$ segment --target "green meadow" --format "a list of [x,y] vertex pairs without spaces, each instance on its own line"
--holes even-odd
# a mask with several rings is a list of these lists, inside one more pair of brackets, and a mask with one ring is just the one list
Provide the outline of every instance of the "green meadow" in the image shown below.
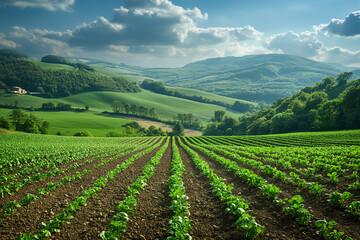
[[[71,136],[78,132],[86,131],[86,130],[90,131],[93,135],[98,137],[105,136],[107,132],[114,131],[118,131],[120,132],[124,130],[123,125],[130,122],[129,120],[118,118],[107,117],[99,115],[91,111],[87,112],[72,112],[68,111],[52,112],[48,112],[36,111],[32,113],[37,117],[42,120],[50,122],[50,129],[49,134],[56,134],[58,131],[65,135]],[[12,110],[10,109],[0,109],[0,116],[5,116],[9,115]],[[29,113],[31,111],[26,111]]]
[[69,103],[75,108],[84,108],[87,104],[92,111],[98,112],[107,111],[112,111],[111,105],[114,100],[120,101],[127,103],[146,106],[150,108],[154,107],[159,114],[161,119],[168,120],[172,118],[172,116],[178,113],[191,113],[196,117],[205,122],[209,121],[213,115],[215,110],[225,110],[227,116],[231,116],[237,118],[241,116],[241,114],[231,111],[226,110],[226,108],[215,105],[196,102],[189,100],[154,93],[143,89],[142,92],[134,93],[125,93],[115,92],[99,91],[82,93],[62,98],[53,99],[49,99],[26,95],[6,97],[0,97],[0,102],[3,103],[14,104],[15,101],[18,101],[19,106],[26,107],[33,107],[37,108],[41,107],[41,104],[50,101],[56,103],[58,102]]

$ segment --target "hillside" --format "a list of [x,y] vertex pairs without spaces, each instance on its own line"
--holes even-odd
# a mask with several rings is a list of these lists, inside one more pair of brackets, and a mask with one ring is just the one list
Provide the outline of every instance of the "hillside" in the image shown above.
[[200,119],[203,121],[210,121],[211,118],[216,110],[225,110],[227,115],[237,118],[243,115],[241,114],[227,110],[223,107],[210,104],[201,103],[179,98],[154,93],[143,89],[141,92],[133,93],[124,93],[104,91],[96,91],[78,94],[62,98],[50,99],[26,95],[7,97],[0,97],[0,103],[12,105],[16,100],[21,107],[33,107],[37,108],[41,107],[42,103],[46,103],[50,101],[56,104],[59,102],[70,104],[75,108],[84,108],[85,104],[89,106],[91,111],[94,111],[98,113],[105,111],[112,111],[111,103],[115,100],[125,103],[147,106],[148,107],[154,107],[159,114],[161,119],[166,120],[171,119],[173,115],[180,113],[192,113],[195,117]]
[[339,75],[336,79],[333,77],[328,77],[311,87],[309,86],[304,88],[290,97],[277,99],[270,107],[257,112],[250,116],[241,118],[240,122],[233,119],[226,117],[218,123],[209,124],[204,131],[204,135],[226,135],[259,134],[314,131],[354,129],[360,129],[360,79],[348,81],[351,77],[352,73],[346,72]]
[[96,91],[103,90],[125,92],[136,92],[140,90],[136,82],[132,81],[126,77],[110,73],[106,74],[104,70],[95,71],[93,67],[88,66],[84,64],[66,62],[66,64],[62,63],[46,62],[40,62],[23,58],[18,58],[12,57],[15,53],[11,53],[10,57],[4,54],[0,56],[0,88],[10,88],[13,86],[18,86],[32,92],[37,92],[46,97],[60,97],[87,91]]
[[145,78],[152,78],[164,82],[166,86],[189,88],[201,90],[226,96],[251,101],[259,101],[263,100],[269,103],[281,97],[289,96],[307,86],[312,85],[327,76],[336,76],[343,71],[343,67],[338,65],[321,63],[297,56],[281,54],[267,54],[265,55],[252,55],[241,57],[236,57],[214,58],[191,63],[181,68],[145,68],[129,66],[124,64],[115,64],[92,60],[83,60],[87,64],[125,75],[141,81]]

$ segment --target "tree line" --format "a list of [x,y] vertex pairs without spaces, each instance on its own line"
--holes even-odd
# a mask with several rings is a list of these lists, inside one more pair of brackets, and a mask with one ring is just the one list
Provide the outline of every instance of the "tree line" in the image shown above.
[[163,82],[155,81],[151,79],[144,79],[142,83],[140,85],[141,88],[165,95],[177,97],[203,103],[212,104],[224,107],[240,112],[245,112],[250,111],[253,107],[252,105],[238,101],[235,101],[232,105],[221,101],[213,100],[206,98],[202,96],[193,95],[191,96],[181,93],[178,91],[171,90],[166,87]]
[[[203,124],[201,120],[195,117],[194,116],[192,113],[180,113],[173,115],[172,120],[173,118],[172,124],[176,124],[176,123],[180,122],[182,127],[190,128],[198,130],[200,130],[203,128]],[[180,125],[179,128],[181,128]]]
[[225,112],[220,114],[219,111],[215,112],[213,123],[207,125],[203,132],[204,135],[224,135],[265,134],[295,132],[335,130],[352,129],[360,129],[360,79],[348,82],[352,75],[352,72],[345,72],[340,74],[337,78],[332,77],[328,77],[311,87],[306,87],[299,92],[290,97],[285,98],[281,98],[272,103],[271,107],[262,110],[255,113],[250,116],[243,117],[238,120],[225,116]]
[[160,119],[159,115],[155,109],[156,108],[150,108],[146,107],[146,106],[127,103],[123,103],[119,101],[115,100],[116,101],[113,101],[111,106],[112,108],[114,113],[129,114],[135,115],[138,116],[147,117],[153,119],[158,120]]

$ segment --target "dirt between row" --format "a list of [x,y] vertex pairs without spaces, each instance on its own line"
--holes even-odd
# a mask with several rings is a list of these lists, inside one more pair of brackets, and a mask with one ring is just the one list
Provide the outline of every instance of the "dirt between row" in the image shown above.
[[[96,169],[92,172],[83,176],[81,179],[71,182],[62,187],[56,188],[55,192],[43,197],[36,202],[25,207],[20,208],[16,213],[3,217],[3,221],[0,222],[0,233],[1,239],[13,239],[23,233],[37,232],[43,227],[41,223],[43,222],[47,223],[51,219],[57,214],[64,210],[66,206],[80,196],[82,191],[89,188],[97,178],[106,176],[108,171],[115,168],[117,164],[120,164],[135,153],[131,153]],[[126,169],[122,171],[119,175],[125,175],[124,179],[131,178],[131,176],[136,175],[137,169],[144,165],[146,161],[152,157],[159,148],[159,147],[150,153],[138,159]],[[72,239],[82,239],[84,238],[75,237]],[[105,192],[104,189],[98,194]],[[62,239],[69,239],[68,236]],[[77,229],[80,227],[75,225]],[[71,231],[69,236],[72,236]],[[96,213],[100,214],[101,212]]]
[[[337,223],[335,228],[341,231],[345,232],[345,235],[354,239],[360,239],[360,228],[358,227],[360,223],[360,219],[352,216],[344,211],[344,209],[334,207],[329,204],[327,200],[328,196],[323,195],[319,197],[316,197],[310,194],[308,190],[303,189],[293,185],[289,183],[286,184],[282,182],[274,180],[274,179],[266,175],[259,170],[251,167],[250,166],[246,166],[241,163],[236,161],[235,159],[229,158],[230,159],[237,163],[239,167],[246,168],[254,171],[258,175],[267,180],[267,184],[273,184],[281,189],[280,198],[290,198],[298,194],[304,199],[305,208],[309,210],[311,214],[315,215],[314,219],[323,219],[329,221],[336,221]],[[314,231],[319,230],[313,228],[314,224],[313,221],[308,224]],[[279,211],[284,215],[285,214],[280,207]],[[200,153],[200,155],[207,159],[211,162],[208,158]],[[227,157],[217,153],[217,155],[227,158]],[[261,193],[261,191],[257,189],[257,192]],[[229,175],[234,177],[233,173]],[[235,181],[241,181],[239,179]]]
[[204,176],[200,174],[200,172],[185,150],[178,145],[181,157],[186,170],[184,173],[183,178],[184,186],[186,190],[186,194],[189,198],[190,208],[190,217],[192,228],[190,231],[190,235],[195,239],[243,239],[241,233],[234,224],[237,219],[226,213],[225,207],[212,191],[209,180]]
[[172,153],[171,140],[168,147],[164,153],[158,165],[156,165],[154,175],[146,181],[148,185],[140,193],[137,198],[137,203],[135,209],[135,214],[131,216],[127,226],[127,230],[122,239],[166,239],[169,235],[167,234],[168,226],[168,222],[172,219],[173,213],[170,208],[171,200],[169,193],[168,180],[170,176]]

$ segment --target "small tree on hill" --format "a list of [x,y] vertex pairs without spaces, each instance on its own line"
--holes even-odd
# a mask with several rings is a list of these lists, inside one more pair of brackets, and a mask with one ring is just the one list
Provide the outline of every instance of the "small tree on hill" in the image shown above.
[[184,134],[184,129],[183,124],[179,121],[177,122],[176,123],[173,128],[173,135],[176,136],[183,136]]

